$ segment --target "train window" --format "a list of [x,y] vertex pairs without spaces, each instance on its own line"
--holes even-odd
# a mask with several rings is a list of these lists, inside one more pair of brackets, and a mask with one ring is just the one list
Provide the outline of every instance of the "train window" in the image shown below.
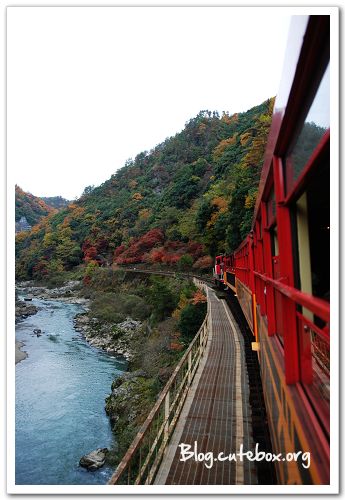
[[329,111],[329,97],[330,75],[329,65],[328,65],[310,109],[297,138],[291,147],[284,161],[286,195],[291,191],[306,164],[325,133],[328,129],[330,124]]
[[[329,301],[330,281],[330,270],[329,266],[330,258],[330,190],[329,161],[324,162],[320,162],[315,169],[313,176],[306,190],[298,200],[295,207],[296,217],[296,223],[298,262],[298,280],[301,291],[311,294],[319,298]],[[313,320],[311,313],[303,310],[303,314]],[[315,323],[323,326],[317,318],[314,318]]]
[[276,215],[276,206],[275,193],[273,188],[272,187],[267,203],[267,225],[270,226],[273,222]]
[[312,279],[312,291],[315,296],[323,299],[329,301],[330,283],[330,232],[330,188],[329,165],[325,168],[320,168],[316,174],[307,191],[307,197],[309,221],[309,230],[310,252]]
[[[296,203],[296,226],[297,234],[298,256],[298,281],[300,290],[312,295],[312,279],[311,266],[310,253],[309,222],[308,211],[307,194],[304,192]],[[303,308],[303,313],[308,319],[313,319],[309,311]]]
[[[297,262],[299,270],[297,275],[299,287],[302,291],[329,302],[330,298],[330,185],[329,158],[322,157],[313,170],[313,175],[308,184],[306,189],[295,204],[295,233],[297,237],[298,257]],[[300,357],[302,382],[311,402],[317,406],[319,415],[327,420],[329,401],[329,368],[330,364],[329,349],[329,343],[326,339],[329,331],[329,324],[306,308],[299,306],[298,324],[300,348]],[[305,361],[311,355],[311,362],[310,371]]]
[[277,233],[277,227],[275,224],[275,226],[271,228],[270,232],[271,240],[271,253],[272,257],[274,256],[278,256],[279,254],[278,236]]

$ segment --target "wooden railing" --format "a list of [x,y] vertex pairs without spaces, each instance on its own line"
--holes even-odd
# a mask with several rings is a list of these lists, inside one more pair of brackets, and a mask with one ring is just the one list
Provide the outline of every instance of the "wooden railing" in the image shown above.
[[[180,414],[188,392],[206,347],[210,325],[209,304],[208,310],[204,321],[189,347],[178,364],[151,411],[110,480],[107,484],[152,484],[158,471],[165,450],[169,442]],[[194,280],[198,287],[204,287],[200,281]]]

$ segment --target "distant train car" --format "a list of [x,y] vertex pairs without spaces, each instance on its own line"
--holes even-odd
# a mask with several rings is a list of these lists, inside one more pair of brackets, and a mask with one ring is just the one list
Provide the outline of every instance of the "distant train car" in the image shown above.
[[216,257],[215,262],[214,271],[213,275],[216,285],[220,287],[224,282],[224,255],[220,255]]
[[329,113],[330,47],[330,16],[296,16],[291,30],[281,88],[276,99],[251,232],[232,256],[220,256],[216,258],[215,277],[223,286],[233,288],[256,340],[273,449],[275,453],[310,452],[310,468],[304,468],[302,462],[288,461],[275,462],[280,484],[330,484],[330,447],[329,443],[330,421],[330,328],[330,135]]
[[216,284],[219,288],[225,289],[230,288],[234,291],[236,291],[235,286],[235,280],[234,255],[218,255],[215,260],[215,264],[213,276]]

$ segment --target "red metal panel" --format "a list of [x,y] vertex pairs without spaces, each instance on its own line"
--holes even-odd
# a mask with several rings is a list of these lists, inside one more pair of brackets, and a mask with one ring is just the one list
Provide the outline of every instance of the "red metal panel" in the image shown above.
[[[291,225],[289,209],[281,204],[284,199],[284,182],[282,164],[280,158],[274,157],[273,163],[275,194],[277,205],[277,229],[280,258],[280,262],[281,280],[291,287],[294,287],[294,274],[293,263],[292,242]],[[298,340],[296,320],[296,304],[286,296],[282,296],[282,313],[284,320],[282,327],[283,328],[284,346],[285,370],[286,381],[288,384],[295,383],[299,380]]]
[[330,317],[330,305],[325,301],[308,294],[300,291],[283,283],[279,279],[277,280],[271,279],[254,271],[254,274],[265,282],[270,283],[274,286],[274,288],[280,292],[280,293],[301,306],[305,307],[327,323],[329,323]]
[[302,322],[301,318],[298,322],[299,351],[300,353],[301,377],[301,382],[308,384],[312,383],[313,379],[312,360],[311,341],[310,337],[309,332],[304,330],[303,320]]

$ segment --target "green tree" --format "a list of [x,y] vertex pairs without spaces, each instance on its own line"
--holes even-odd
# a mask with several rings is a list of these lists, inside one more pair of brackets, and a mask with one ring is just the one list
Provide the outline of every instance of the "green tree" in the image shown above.
[[177,294],[173,291],[171,289],[164,278],[158,277],[152,277],[150,281],[151,281],[151,285],[148,291],[148,300],[149,304],[153,306],[153,311],[152,316],[154,321],[161,321],[165,318],[169,316],[176,307],[178,302],[178,298]]
[[205,317],[207,308],[207,304],[203,303],[199,303],[195,305],[193,304],[187,304],[185,308],[181,311],[180,318],[178,325],[180,331],[183,338],[188,341],[195,336],[199,329],[202,324]]
[[193,264],[193,259],[190,254],[186,254],[182,255],[178,262],[177,266],[180,271],[185,271],[190,270]]

